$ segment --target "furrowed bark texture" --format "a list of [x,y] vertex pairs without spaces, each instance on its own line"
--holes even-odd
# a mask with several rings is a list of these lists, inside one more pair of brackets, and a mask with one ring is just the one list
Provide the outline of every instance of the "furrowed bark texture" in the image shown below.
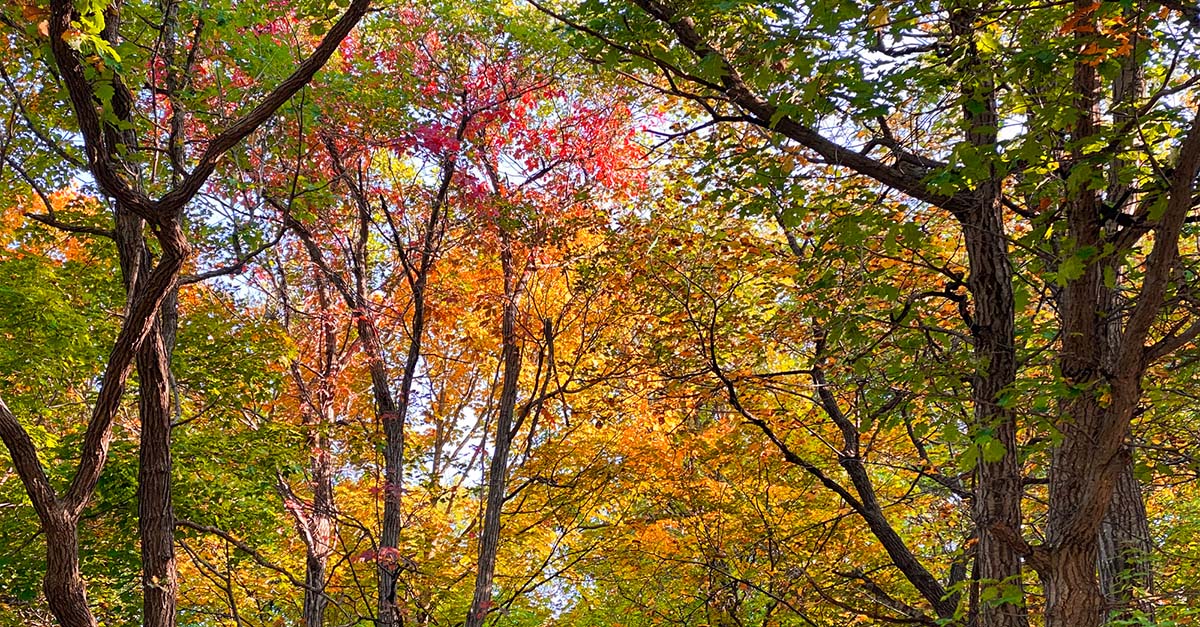
[[516,325],[523,280],[518,275],[520,271],[514,267],[512,243],[507,234],[502,234],[500,250],[504,281],[504,297],[502,319],[502,351],[503,375],[497,417],[494,450],[490,461],[483,528],[480,535],[476,577],[472,603],[465,623],[465,627],[482,627],[492,605],[492,592],[496,560],[501,528],[501,515],[506,496],[509,451],[513,435],[512,431],[522,359],[520,341],[517,335]]
[[172,294],[164,303],[157,323],[136,357],[139,380],[139,409],[142,430],[138,472],[139,520],[143,574],[143,622],[149,627],[174,627],[178,587],[174,546],[174,517],[171,493],[172,477],[171,432],[172,425],[170,361],[177,322],[176,300]]
[[[133,240],[125,241],[140,261],[121,260],[127,278],[136,271],[123,324],[110,353],[85,432],[76,471],[64,495],[57,494],[41,466],[35,445],[17,417],[0,400],[0,435],[39,518],[47,543],[47,569],[44,586],[50,610],[64,627],[92,627],[98,623],[89,607],[78,554],[78,525],[81,514],[93,496],[108,455],[114,417],[119,408],[131,370],[149,336],[151,347],[142,359],[150,414],[166,413],[166,420],[155,414],[142,432],[155,442],[142,458],[141,478],[147,482],[139,508],[145,538],[143,554],[149,568],[149,583],[160,573],[163,581],[173,582],[172,531],[162,526],[171,519],[169,485],[169,350],[156,323],[161,308],[173,295],[183,263],[190,251],[182,226],[183,210],[213,172],[222,154],[265,122],[315,75],[369,8],[369,0],[354,0],[316,49],[294,72],[250,111],[213,137],[201,154],[198,165],[161,198],[154,201],[125,181],[117,157],[123,148],[138,146],[129,135],[102,124],[94,91],[79,54],[67,40],[75,15],[75,3],[68,0],[51,0],[48,24],[50,49],[83,139],[88,169],[103,193],[118,201],[118,220],[131,215],[146,221],[161,247],[161,257],[154,266],[143,265]],[[174,620],[174,584],[147,589],[147,624],[170,625]],[[133,98],[117,79],[113,103],[118,119],[126,118]],[[106,37],[116,41],[120,3],[106,6]]]
[[[990,176],[976,186],[970,207],[958,213],[970,269],[966,280],[972,303],[970,330],[974,343],[975,370],[970,378],[975,434],[988,433],[1003,447],[1003,455],[996,461],[979,456],[975,470],[974,519],[978,541],[976,548],[978,585],[1000,588],[1002,602],[988,602],[973,609],[981,627],[1028,627],[1028,617],[1025,609],[1021,558],[1011,538],[1020,538],[1022,486],[1018,452],[1016,416],[999,402],[1016,380],[1015,305],[1007,237],[1005,232],[1002,182],[994,163],[989,161]],[[998,123],[996,88],[989,67],[980,59],[976,45],[976,16],[973,10],[956,9],[951,12],[951,28],[959,42],[967,46],[968,55],[963,67],[963,122],[965,139],[983,155],[995,155]]]

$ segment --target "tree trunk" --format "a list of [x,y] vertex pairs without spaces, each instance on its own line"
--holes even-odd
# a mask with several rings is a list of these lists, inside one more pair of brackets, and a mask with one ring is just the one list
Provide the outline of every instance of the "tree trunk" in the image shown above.
[[501,234],[501,258],[505,291],[502,319],[502,361],[504,367],[498,413],[494,449],[490,462],[484,521],[479,543],[477,571],[473,599],[464,627],[481,627],[492,605],[492,590],[500,533],[502,509],[505,500],[508,459],[521,365],[521,351],[516,332],[516,321],[522,282],[513,266],[512,243],[507,234]]
[[[1103,601],[1096,575],[1099,524],[1111,494],[1112,456],[1120,446],[1098,441],[1107,423],[1128,418],[1100,400],[1110,384],[1104,361],[1115,350],[1109,344],[1111,318],[1106,311],[1112,300],[1102,278],[1104,261],[1089,258],[1081,276],[1071,279],[1062,290],[1060,301],[1062,336],[1059,360],[1061,382],[1073,392],[1061,399],[1056,427],[1062,435],[1062,443],[1053,450],[1049,475],[1049,501],[1045,543],[1049,551],[1049,565],[1041,573],[1046,591],[1046,627],[1092,627],[1100,623]],[[1094,66],[1083,60],[1075,62],[1072,80],[1073,102],[1078,116],[1071,133],[1070,170],[1092,167],[1078,145],[1097,134],[1100,79]],[[1084,250],[1101,250],[1103,237],[1099,197],[1096,191],[1085,187],[1071,191],[1065,202],[1067,229],[1063,243],[1064,254],[1070,256]],[[1074,8],[1083,23],[1095,24],[1095,6],[1088,0],[1075,0]],[[1092,36],[1082,27],[1075,32],[1081,45]],[[1128,429],[1121,429],[1118,435],[1123,438]]]
[[[426,290],[434,262],[440,250],[441,233],[445,226],[445,204],[457,161],[452,157],[443,161],[439,190],[424,227],[419,258],[414,265],[411,255],[396,237],[396,251],[403,259],[412,292],[412,318],[409,341],[401,377],[398,403],[391,398],[387,374],[376,329],[366,317],[360,317],[359,333],[365,337],[371,360],[371,374],[379,418],[382,422],[385,434],[385,503],[380,548],[397,551],[402,523],[403,460],[405,445],[405,432],[413,385],[420,360],[425,326]],[[392,565],[380,560],[378,594],[379,627],[390,627],[397,624],[395,594],[402,561],[398,552]],[[357,262],[356,300],[364,310],[368,306],[365,285],[366,260],[365,249],[370,218],[365,194],[343,173],[343,177],[354,192],[360,211],[360,237],[363,245]],[[465,120],[459,127],[456,137],[461,140],[465,127]],[[389,214],[388,223],[393,224]]]
[[[1153,594],[1153,571],[1149,556],[1153,548],[1141,486],[1134,475],[1132,455],[1126,455],[1118,474],[1109,508],[1102,523],[1099,538],[1099,571],[1101,591],[1104,596],[1108,621],[1131,618],[1139,590],[1144,594]],[[1124,60],[1122,70],[1112,84],[1113,125],[1125,124],[1134,118],[1136,105],[1143,98],[1144,80],[1142,68],[1136,55],[1131,52]],[[1129,184],[1121,179],[1121,170],[1131,165],[1119,151],[1110,166],[1109,183],[1106,196],[1113,212],[1127,215],[1134,206]],[[1121,317],[1112,313],[1121,311],[1127,305],[1121,291],[1115,289],[1110,291],[1106,320],[1109,352],[1105,357],[1105,366],[1110,372],[1116,369],[1116,356],[1112,349],[1120,346]],[[1142,603],[1140,608],[1153,622],[1155,609],[1152,603]],[[1127,279],[1119,269],[1114,268],[1115,283],[1124,283]],[[1116,232],[1116,221],[1112,219],[1107,226],[1106,235]],[[1140,18],[1141,7],[1129,9],[1130,18]]]
[[1048,569],[1048,575],[1043,578],[1046,600],[1046,625],[1062,627],[1087,627],[1098,623],[1102,609],[1102,600],[1096,590],[1095,571],[1096,555],[1094,542],[1067,545],[1052,553]]
[[399,409],[388,387],[388,378],[376,330],[372,324],[364,320],[359,323],[359,333],[367,347],[378,418],[384,431],[384,509],[378,559],[378,627],[391,627],[397,624],[396,588],[399,572],[398,550],[401,527],[405,417],[408,397],[402,397]]
[[[143,622],[147,627],[174,627],[178,584],[174,551],[174,521],[171,496],[172,470],[171,447],[171,385],[170,364],[178,322],[178,289],[174,286],[163,299],[157,319],[134,358],[139,381],[138,402],[141,429],[139,446],[138,509],[140,549],[142,564]],[[144,233],[145,222],[118,203],[115,218],[115,237],[128,301],[132,303],[134,296],[141,291],[153,264]]]
[[[973,515],[978,543],[976,547],[977,571],[981,587],[1000,587],[999,601],[984,602],[976,609],[980,627],[1027,627],[1028,619],[1024,603],[1022,563],[1013,541],[1021,536],[1021,500],[1023,495],[1018,454],[1016,415],[1000,404],[1001,395],[1011,387],[1016,377],[1015,330],[1015,304],[1004,220],[1002,176],[992,162],[988,179],[980,183],[968,208],[958,213],[968,258],[969,273],[966,281],[972,304],[970,325],[976,363],[971,382],[973,413],[972,431],[976,438],[988,433],[1003,447],[1003,456],[992,461],[979,454],[976,465]],[[995,155],[998,123],[996,87],[990,66],[980,58],[976,43],[976,11],[959,6],[951,14],[951,31],[968,48],[962,85],[964,138],[983,155]]]
[[[974,407],[974,429],[977,434],[989,431],[1004,448],[1001,459],[990,461],[980,456],[976,468],[976,482],[973,517],[977,532],[977,569],[981,587],[1000,586],[1005,603],[984,602],[977,608],[980,627],[1025,627],[1029,623],[1023,601],[1022,563],[1009,535],[1021,534],[1021,503],[1022,493],[1016,436],[1017,428],[1015,416],[999,404],[1000,395],[1014,382],[1016,369],[1014,346],[1014,303],[998,189],[981,191],[981,200],[973,215],[967,217],[964,231],[970,266],[968,284],[973,304],[972,334],[975,341],[975,357],[979,364],[972,378],[972,399]],[[1014,585],[1018,593],[1007,592]]]
[[310,459],[311,483],[313,490],[312,510],[307,519],[308,529],[306,551],[306,569],[303,613],[304,627],[320,627],[324,625],[324,616],[328,603],[328,598],[325,592],[326,586],[328,561],[332,551],[332,540],[334,525],[334,513],[332,472],[328,440],[321,433],[318,425],[309,436],[309,442],[313,452]]
[[306,587],[304,595],[302,623],[303,627],[321,627],[324,623],[324,616],[327,605],[327,598],[323,592],[325,587],[327,564],[327,557],[309,550],[306,556],[306,572],[305,583]]
[[[309,426],[308,443],[310,454],[311,485],[313,494],[311,512],[301,522],[307,525],[305,593],[303,614],[305,627],[321,627],[324,623],[324,615],[328,602],[326,587],[328,560],[333,551],[334,513],[333,473],[329,439],[324,431],[334,423],[333,392],[333,381],[327,380],[333,375],[332,363],[325,365],[326,380],[319,383],[317,422]],[[336,332],[330,324],[325,331],[329,362],[333,359],[332,347],[336,341]],[[323,305],[326,300],[322,294]]]
[[78,554],[78,519],[57,508],[53,513],[50,520],[43,520],[43,527],[47,543],[47,571],[44,581],[44,592],[51,611],[61,627],[97,627],[97,622],[89,608],[85,586],[82,576]]
[[1110,621],[1133,618],[1131,610],[1140,609],[1153,621],[1154,609],[1151,603],[1139,603],[1136,593],[1153,594],[1153,573],[1149,557],[1153,548],[1141,487],[1133,473],[1132,462],[1122,465],[1118,473],[1111,502],[1101,526],[1098,559],[1101,591],[1104,596],[1106,606],[1111,611],[1106,618]]
[[[170,366],[178,320],[177,303],[178,287],[174,285],[165,296],[154,324],[135,356],[135,365],[139,381],[139,415],[141,430],[139,446],[138,505],[140,551],[142,564],[143,623],[147,627],[174,627],[178,583],[174,552],[174,522],[170,490],[172,481],[171,438],[171,383]],[[144,221],[120,201],[115,208],[115,237],[128,303],[141,291],[153,265],[152,254],[147,244]],[[134,105],[127,89],[117,89],[113,98],[115,114],[128,128],[105,124],[104,129],[114,160],[125,161],[118,146],[136,146],[138,142],[131,123]],[[120,44],[121,5],[118,1],[106,9],[104,37],[113,46]],[[172,1],[163,4],[164,20],[161,34],[169,46],[168,66],[173,65],[176,5]]]
[[175,295],[171,294],[163,304],[158,322],[139,351],[136,360],[139,377],[139,409],[141,420],[138,485],[139,505],[139,531],[141,543],[143,600],[143,624],[149,627],[174,627],[178,585],[174,549],[174,519],[171,495],[172,473],[171,438],[171,391],[169,362],[174,341],[174,327],[177,320]]

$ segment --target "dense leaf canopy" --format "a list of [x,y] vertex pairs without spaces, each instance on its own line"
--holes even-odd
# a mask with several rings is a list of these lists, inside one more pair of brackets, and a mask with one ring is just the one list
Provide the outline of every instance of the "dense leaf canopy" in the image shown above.
[[971,627],[1181,626],[1200,619],[1200,462],[1196,452],[1200,365],[1200,8],[1186,1],[551,0],[403,3],[380,0],[15,0],[0,10],[0,557],[0,625],[407,626],[747,627],[920,624]]

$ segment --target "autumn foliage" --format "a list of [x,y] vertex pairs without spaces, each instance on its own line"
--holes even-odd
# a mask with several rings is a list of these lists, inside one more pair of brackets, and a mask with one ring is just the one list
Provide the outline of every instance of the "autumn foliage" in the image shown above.
[[0,10],[0,440],[0,626],[508,625],[761,627],[904,624],[979,627],[1180,626],[1196,620],[1200,526],[1195,450],[1200,122],[1196,7],[1174,2],[796,3],[652,0],[492,2],[23,0]]

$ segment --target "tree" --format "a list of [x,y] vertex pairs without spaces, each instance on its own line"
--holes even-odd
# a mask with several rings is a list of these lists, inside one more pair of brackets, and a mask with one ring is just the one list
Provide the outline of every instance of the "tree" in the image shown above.
[[[1200,159],[1200,119],[1164,96],[1192,88],[1171,60],[1162,65],[1150,49],[1184,50],[1168,6],[1105,7],[1081,1],[1068,8],[1031,8],[1023,5],[879,6],[869,12],[843,4],[809,6],[681,4],[646,0],[618,7],[584,2],[565,15],[543,6],[579,34],[579,47],[682,101],[694,102],[712,121],[759,125],[801,150],[805,160],[846,170],[954,216],[967,252],[970,338],[976,361],[972,377],[973,437],[998,444],[975,465],[976,568],[981,581],[1007,583],[1018,588],[976,607],[981,625],[1027,625],[1022,565],[1037,571],[1046,595],[1046,625],[1098,625],[1106,611],[1097,575],[1098,537],[1117,482],[1129,465],[1128,436],[1147,366],[1189,343],[1196,333],[1171,270],[1188,261],[1179,251],[1179,238],[1191,207]],[[1011,399],[1022,386],[1014,279],[1015,273],[1053,296],[1058,329],[1056,376],[1042,376],[1040,384],[1057,391],[1057,416],[1043,424],[1020,420]],[[1022,467],[1029,451],[1017,438],[1022,429],[1056,434],[1048,470],[1049,508],[1037,545],[1024,538]],[[1176,141],[1146,141],[1143,129],[1162,123],[1174,129]],[[1131,85],[1131,77],[1149,71],[1163,77],[1146,95]],[[1027,235],[1011,245],[1017,223]],[[923,105],[950,102],[926,114]],[[999,132],[1017,125],[1012,140]]]
[[0,60],[0,340],[0,433],[9,454],[0,471],[0,624],[358,624],[787,626],[871,623],[1009,627],[1185,623],[1194,616],[1197,499],[1193,428],[1197,351],[1195,210],[1200,159],[1195,9],[1171,3],[895,3],[636,0],[345,5],[171,0],[80,4],[38,0],[0,8],[0,34],[13,52]]
[[[143,521],[154,529],[143,532],[148,618],[154,624],[174,624],[173,522],[169,509],[169,427],[166,359],[168,352],[156,322],[160,307],[169,300],[189,250],[182,223],[183,210],[214,170],[221,155],[263,123],[310,80],[366,11],[367,1],[354,3],[310,56],[258,106],[212,137],[191,170],[158,199],[151,198],[124,177],[121,155],[137,144],[132,136],[118,127],[134,103],[123,78],[114,68],[120,5],[89,6],[79,15],[70,2],[51,2],[47,32],[55,68],[61,77],[76,117],[89,172],[102,192],[118,204],[117,219],[148,222],[162,250],[160,259],[135,281],[130,280],[128,314],[108,360],[89,422],[78,469],[66,491],[61,494],[51,485],[38,458],[36,447],[16,417],[0,402],[0,431],[46,534],[47,549],[46,596],[54,615],[62,625],[95,625],[80,570],[77,544],[79,517],[92,495],[106,460],[114,417],[136,355],[143,355],[143,393],[148,384],[154,393],[142,406],[154,418],[143,459],[145,487]],[[79,47],[86,46],[96,57],[97,64],[85,66]],[[124,241],[141,260],[144,244]],[[148,336],[154,349],[140,350]],[[132,276],[135,270],[126,264],[126,276]],[[129,235],[135,228],[123,229],[117,231]]]

